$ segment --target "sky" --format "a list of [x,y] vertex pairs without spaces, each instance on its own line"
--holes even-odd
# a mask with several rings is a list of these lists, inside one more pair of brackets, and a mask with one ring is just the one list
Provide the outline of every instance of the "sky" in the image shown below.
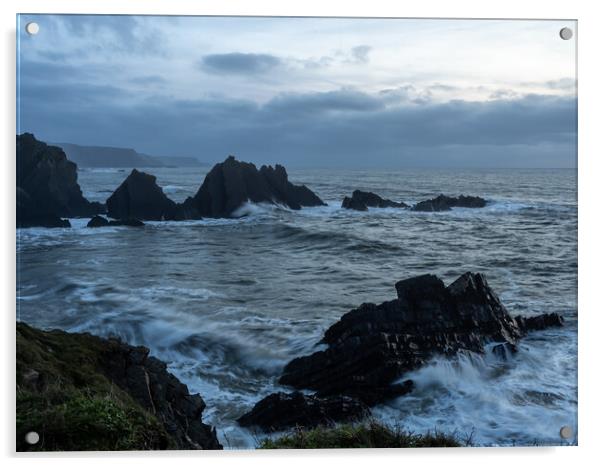
[[[43,141],[132,148],[153,155],[194,156],[205,162],[222,161],[229,154],[254,163],[279,163],[293,167],[401,168],[406,167],[504,167],[576,167],[576,40],[561,40],[559,30],[566,26],[576,29],[574,21],[558,21],[207,17],[23,15],[18,18],[18,71],[17,90],[18,132],[31,132]],[[39,34],[29,37],[24,26],[32,20],[40,25]]]

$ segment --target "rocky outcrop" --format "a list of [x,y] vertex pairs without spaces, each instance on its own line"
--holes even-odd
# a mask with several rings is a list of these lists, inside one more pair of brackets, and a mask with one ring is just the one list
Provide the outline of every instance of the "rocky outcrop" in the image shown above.
[[109,226],[125,226],[140,227],[145,226],[143,222],[137,219],[109,220],[101,216],[95,216],[88,222],[87,227],[90,228],[97,228]]
[[155,176],[133,169],[131,173],[106,201],[108,217],[120,219],[163,220],[180,220],[184,218],[182,209],[165,195],[161,187],[157,185]]
[[342,203],[343,208],[351,209],[360,211],[364,211],[368,210],[368,207],[381,208],[393,207],[394,208],[408,208],[409,206],[402,202],[397,202],[382,198],[374,193],[356,190],[352,193],[352,197],[345,197]]
[[332,424],[345,421],[349,422],[358,421],[369,416],[370,411],[367,405],[356,399],[344,396],[337,396],[321,398],[311,395],[305,395],[297,391],[292,393],[278,393],[272,394],[257,403],[251,411],[238,419],[238,423],[244,427],[256,426],[265,431],[279,431],[294,427],[306,428]]
[[284,369],[279,383],[301,389],[317,390],[317,396],[349,395],[371,405],[411,390],[411,381],[397,382],[404,374],[421,366],[435,354],[452,355],[461,350],[483,352],[485,343],[496,342],[512,345],[528,330],[563,324],[557,313],[533,318],[512,318],[482,274],[465,273],[448,287],[435,275],[425,275],[401,281],[396,284],[397,299],[379,304],[366,303],[346,314],[326,331],[323,341],[329,348],[310,355],[293,359]]
[[17,227],[40,226],[70,226],[60,218],[69,217],[81,217],[94,215],[105,210],[102,204],[91,202],[84,198],[80,187],[77,181],[77,168],[76,164],[68,160],[62,149],[37,140],[33,134],[25,133],[16,137],[17,161]]
[[413,206],[411,210],[418,211],[426,211],[430,212],[439,211],[446,211],[450,210],[454,207],[481,208],[486,206],[486,200],[477,196],[467,196],[461,195],[458,197],[452,197],[441,194],[435,198],[420,202]]
[[297,210],[304,206],[316,206],[325,205],[318,196],[305,186],[297,186],[290,183],[285,168],[280,165],[275,167],[263,166],[258,171],[254,164],[238,161],[231,155],[224,162],[216,164],[207,175],[197,194],[184,202],[183,206],[186,218],[215,217],[231,217],[237,209],[247,202],[281,204],[293,209]]
[[[221,449],[214,429],[202,422],[201,417],[206,405],[199,394],[190,394],[186,386],[167,370],[165,363],[149,355],[149,349],[140,346],[134,347],[114,339],[104,339],[88,334],[67,333],[59,330],[41,331],[22,323],[17,324],[17,449],[78,450],[151,449]],[[28,446],[23,440],[25,432],[36,431],[44,441],[37,446]]]

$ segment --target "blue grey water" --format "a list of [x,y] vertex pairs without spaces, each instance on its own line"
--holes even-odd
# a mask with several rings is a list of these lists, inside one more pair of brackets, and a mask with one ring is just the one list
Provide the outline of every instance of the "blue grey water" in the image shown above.
[[[448,284],[465,271],[483,272],[512,314],[559,312],[566,318],[566,327],[534,333],[521,341],[518,354],[505,362],[486,355],[462,354],[453,359],[435,358],[429,365],[409,375],[418,383],[414,393],[374,409],[376,418],[419,432],[434,429],[472,436],[475,442],[488,445],[560,444],[559,429],[565,424],[577,428],[577,183],[575,170],[353,170],[289,170],[291,181],[308,184],[329,206],[292,211],[276,206],[244,206],[239,219],[149,223],[144,229],[121,227],[85,229],[86,219],[74,219],[72,229],[28,229],[17,232],[17,318],[40,327],[90,332],[102,336],[118,336],[132,344],[145,345],[207,402],[206,421],[217,426],[221,441],[229,448],[254,447],[258,435],[237,426],[234,420],[265,395],[282,388],[275,383],[282,368],[291,358],[313,352],[325,329],[346,312],[364,302],[381,302],[395,297],[394,282],[417,274],[436,273]],[[341,199],[356,189],[370,190],[390,199],[414,202],[442,193],[480,195],[491,201],[484,209],[456,209],[450,212],[423,213],[394,209],[373,209],[365,213],[340,209]],[[167,168],[152,170],[168,195],[179,202],[197,191],[207,169]],[[104,201],[128,173],[118,169],[80,169],[79,181],[88,199]]]

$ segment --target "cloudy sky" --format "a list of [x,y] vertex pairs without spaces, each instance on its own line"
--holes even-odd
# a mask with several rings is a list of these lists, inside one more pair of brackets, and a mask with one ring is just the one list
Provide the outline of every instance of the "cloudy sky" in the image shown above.
[[[18,130],[32,132],[41,140],[134,148],[140,152],[159,155],[194,156],[209,162],[222,160],[229,154],[258,163],[282,163],[292,166],[405,167],[574,167],[576,163],[576,101],[575,40],[562,41],[558,33],[563,26],[576,27],[572,22],[361,19],[80,16],[27,15],[19,18]],[[30,20],[40,24],[39,34],[29,37],[23,29]]]

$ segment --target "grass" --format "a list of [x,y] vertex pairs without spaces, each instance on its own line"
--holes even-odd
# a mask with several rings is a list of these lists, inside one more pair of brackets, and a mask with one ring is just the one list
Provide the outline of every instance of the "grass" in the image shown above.
[[263,449],[317,449],[350,448],[419,448],[472,446],[471,436],[462,441],[455,435],[450,435],[435,431],[424,434],[415,434],[399,428],[392,428],[374,421],[365,423],[357,424],[345,424],[332,427],[320,427],[308,430],[298,429],[281,437],[265,439],[260,442],[258,448]]
[[[100,360],[106,356],[107,342],[90,335],[40,331],[18,322],[17,327],[17,392],[16,415],[17,451],[124,450],[142,450],[175,448],[175,444],[158,419],[138,404],[126,393],[105,377],[100,368]],[[37,445],[28,445],[24,440],[26,433],[34,430],[41,436]]]

